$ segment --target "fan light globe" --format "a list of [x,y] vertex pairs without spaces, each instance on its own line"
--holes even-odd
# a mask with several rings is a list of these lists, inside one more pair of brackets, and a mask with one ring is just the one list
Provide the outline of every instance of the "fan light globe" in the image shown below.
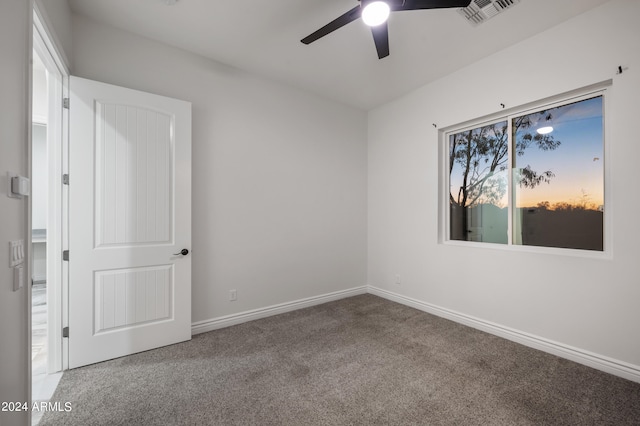
[[369,26],[377,26],[382,24],[387,21],[390,13],[390,9],[388,4],[382,1],[375,1],[366,5],[362,11],[362,18],[364,23]]
[[537,133],[543,135],[551,133],[554,129],[550,126],[545,126],[547,127],[542,127],[537,129]]

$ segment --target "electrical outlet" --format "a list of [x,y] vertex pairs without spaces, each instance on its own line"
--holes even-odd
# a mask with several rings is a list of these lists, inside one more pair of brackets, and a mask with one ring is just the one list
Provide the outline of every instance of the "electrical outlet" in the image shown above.
[[396,274],[395,277],[395,284],[397,285],[401,285],[401,278],[399,274]]
[[237,290],[235,289],[233,289],[229,291],[229,300],[232,301],[236,301],[237,299]]

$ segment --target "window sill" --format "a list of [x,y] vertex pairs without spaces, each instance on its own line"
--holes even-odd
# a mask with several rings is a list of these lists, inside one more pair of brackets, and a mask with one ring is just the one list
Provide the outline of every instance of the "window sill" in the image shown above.
[[563,256],[594,259],[607,260],[613,260],[612,250],[598,251],[550,247],[529,246],[521,245],[512,245],[495,243],[475,242],[471,242],[452,240],[448,240],[439,243],[446,246],[465,247],[475,249],[490,249],[514,252],[527,253],[531,253],[555,256]]

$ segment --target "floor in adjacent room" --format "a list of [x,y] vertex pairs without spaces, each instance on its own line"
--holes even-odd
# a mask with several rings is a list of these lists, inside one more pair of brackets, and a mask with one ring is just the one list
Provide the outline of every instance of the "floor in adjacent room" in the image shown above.
[[[34,284],[32,287],[32,389],[32,402],[34,403],[49,400],[53,394],[62,375],[61,372],[53,374],[47,374],[47,314],[46,291],[46,284]],[[32,413],[32,425],[37,425],[44,413],[41,411],[34,411]]]

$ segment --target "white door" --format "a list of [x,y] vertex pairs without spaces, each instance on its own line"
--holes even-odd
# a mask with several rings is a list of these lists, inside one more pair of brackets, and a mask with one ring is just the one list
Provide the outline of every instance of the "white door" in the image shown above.
[[191,238],[191,103],[75,77],[70,78],[69,218],[69,367],[73,368],[191,339],[191,255],[178,254],[184,249],[190,250]]

